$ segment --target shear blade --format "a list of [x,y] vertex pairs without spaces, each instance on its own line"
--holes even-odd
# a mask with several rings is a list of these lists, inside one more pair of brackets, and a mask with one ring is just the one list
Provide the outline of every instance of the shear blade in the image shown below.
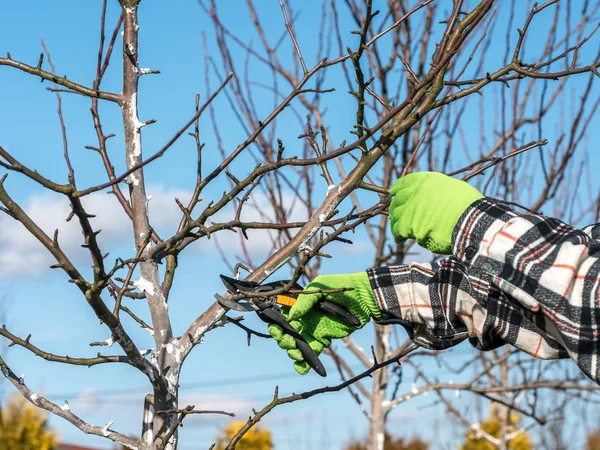
[[222,296],[216,293],[214,295],[218,303],[224,307],[229,309],[238,311],[243,312],[254,311],[254,308],[250,305],[246,303],[238,303]]
[[254,290],[257,285],[256,283],[243,282],[230,277],[224,275],[220,275],[221,280],[225,286],[228,291],[234,294],[239,293],[240,289],[250,291]]
[[[276,290],[288,284],[290,280],[283,280],[267,283],[258,283],[250,281],[240,280],[223,275],[219,275],[227,290],[232,293],[237,293],[242,291],[251,292],[263,292]],[[301,290],[302,288],[297,282],[290,288],[296,290]]]

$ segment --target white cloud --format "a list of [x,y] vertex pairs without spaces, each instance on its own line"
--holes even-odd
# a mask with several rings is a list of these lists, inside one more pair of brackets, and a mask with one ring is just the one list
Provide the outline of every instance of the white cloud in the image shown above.
[[[89,265],[89,255],[87,250],[81,247],[83,239],[78,219],[66,220],[71,210],[66,197],[44,191],[31,197],[22,204],[23,209],[48,236],[52,237],[55,229],[59,230],[59,245],[75,265]],[[35,276],[47,272],[49,266],[56,262],[46,249],[18,222],[0,213],[0,279],[22,275]],[[126,258],[133,256],[132,224],[115,197],[99,191],[81,199],[87,212],[96,216],[90,220],[95,230],[103,229],[98,238],[102,251]],[[179,198],[185,205],[189,199],[191,192],[179,189],[167,189],[159,184],[148,187],[150,217],[152,226],[164,238],[176,231],[182,214],[174,199]],[[277,241],[278,232],[271,230],[247,230],[249,240],[245,241],[246,248],[252,257],[259,261],[281,245]],[[263,193],[255,193],[244,206],[241,219],[245,221],[267,222],[274,221],[274,209],[268,198]],[[234,257],[242,253],[242,233],[224,230],[215,234],[211,241],[203,240],[203,248],[216,252],[215,240],[227,252]],[[302,221],[307,219],[307,209],[289,193],[284,193],[283,203],[288,208],[293,205],[288,214],[288,221]],[[229,205],[210,219],[207,224],[226,222],[234,218],[235,210]],[[353,253],[365,251],[364,247],[357,242],[354,246],[345,245],[344,251]],[[125,246],[127,254],[113,251],[118,246]],[[293,228],[290,233],[292,237],[298,230]]]
[[[287,242],[287,237],[276,230],[250,229],[246,231],[249,239],[245,240],[241,232],[235,233],[226,230],[216,234],[215,239],[223,250],[232,255],[232,261],[234,256],[239,256],[242,260],[242,242],[244,243],[248,252],[255,262],[262,262],[262,258],[280,248],[282,243],[278,237],[282,237],[283,243]],[[275,216],[274,209],[270,199],[261,193],[252,196],[250,201],[245,205],[242,211],[241,220],[247,222],[275,222]],[[373,250],[371,243],[359,234],[348,233],[345,237],[353,241],[353,245],[338,242],[334,242],[324,249],[324,253],[341,251],[345,254],[363,254]],[[290,209],[287,213],[287,222],[301,222],[308,220],[308,211],[303,203],[293,197],[292,193],[286,192],[283,196],[283,205]],[[213,221],[217,223],[226,222],[233,219],[235,212],[230,208],[225,212],[221,212],[213,217]],[[298,232],[300,228],[293,228],[288,232],[292,237]]]
[[156,185],[148,187],[147,193],[150,198],[149,203],[149,209],[152,226],[159,231],[168,231],[175,232],[181,218],[182,213],[175,201],[177,197],[184,205],[187,204],[192,193],[189,191],[181,189],[166,189],[162,186]]
[[76,414],[86,414],[99,412],[106,407],[105,406],[102,399],[94,389],[84,389],[78,396],[71,400],[69,400]]
[[[0,215],[0,278],[4,278],[26,274],[30,276],[42,273],[55,261],[46,249],[20,223],[5,215]],[[58,240],[61,248],[74,263],[80,263],[90,260],[86,250],[82,248],[83,238],[77,217],[66,223],[70,208],[67,198],[46,192],[31,197],[21,206],[32,219],[48,236],[52,237],[55,230],[59,230]],[[132,231],[131,222],[114,196],[99,191],[83,198],[82,202],[87,212],[96,216],[90,220],[95,230],[102,229],[98,237],[102,252],[108,252],[112,247],[125,244],[132,241]],[[161,186],[149,186],[148,193],[153,196],[149,204],[151,223],[158,232],[176,227],[181,217],[181,213],[174,200],[175,196],[186,200],[191,193],[183,190],[167,190]]]
[[[275,230],[257,229],[248,229],[247,234],[249,239],[245,240],[241,232],[222,231],[215,236],[222,250],[233,251],[237,254],[242,254],[242,239],[248,252],[254,257],[263,256],[274,248],[279,248],[277,240],[279,232]],[[269,198],[264,193],[256,193],[251,196],[249,201],[244,204],[240,219],[245,222],[275,222],[275,210]],[[302,203],[294,198],[291,193],[284,192],[282,196],[282,204],[287,208],[292,210],[287,211],[287,222],[307,221],[307,211]],[[227,222],[235,217],[235,210],[229,206],[226,211],[221,211],[212,218],[212,222],[219,223]],[[291,229],[291,236],[295,235],[299,229]]]

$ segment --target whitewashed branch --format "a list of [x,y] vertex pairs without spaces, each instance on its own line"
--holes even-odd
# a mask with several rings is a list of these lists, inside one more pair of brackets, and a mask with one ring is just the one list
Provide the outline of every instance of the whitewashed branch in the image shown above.
[[31,391],[24,383],[24,376],[18,377],[0,356],[0,369],[5,378],[19,391],[22,396],[34,405],[68,421],[86,434],[90,434],[108,438],[114,442],[123,445],[132,450],[137,450],[142,448],[139,440],[122,434],[109,429],[111,422],[104,426],[95,426],[86,422],[72,412],[66,399],[62,407]]

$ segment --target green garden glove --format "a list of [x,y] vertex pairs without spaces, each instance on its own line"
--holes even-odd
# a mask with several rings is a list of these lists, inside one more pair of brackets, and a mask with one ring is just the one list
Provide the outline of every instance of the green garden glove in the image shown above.
[[416,239],[418,244],[434,253],[443,254],[450,254],[452,233],[461,215],[473,202],[484,197],[479,191],[467,183],[436,172],[418,172],[402,177],[395,182],[390,191],[394,197],[389,208],[392,234],[397,242],[410,238]]
[[[304,288],[305,291],[330,290],[345,288],[354,288],[350,291],[326,293],[301,294],[295,304],[288,312],[282,311],[290,323],[305,339],[318,356],[323,349],[329,347],[332,339],[348,337],[355,329],[341,320],[326,313],[317,307],[312,307],[321,299],[327,300],[342,305],[359,320],[361,328],[373,317],[381,320],[382,314],[378,308],[366,271],[354,274],[340,275],[324,275],[316,277],[311,283]],[[295,339],[286,333],[277,325],[271,324],[268,328],[269,332],[281,348],[287,350],[288,356],[295,361],[294,366],[296,371],[304,376],[310,369],[296,345]]]

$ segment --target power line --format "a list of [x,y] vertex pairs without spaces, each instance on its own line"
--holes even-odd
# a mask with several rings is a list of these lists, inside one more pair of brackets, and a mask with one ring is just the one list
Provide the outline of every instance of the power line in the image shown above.
[[[241,385],[247,384],[296,378],[300,375],[292,371],[287,371],[283,373],[255,375],[243,377],[222,378],[204,381],[181,383],[179,387],[180,391],[193,389]],[[104,397],[123,396],[133,394],[148,393],[149,389],[144,387],[135,387],[133,388],[126,388],[99,390],[94,389],[94,394]],[[78,397],[84,390],[74,391],[47,395],[46,398],[58,398],[60,399]],[[460,349],[456,349],[451,353],[456,356],[463,356],[473,351],[473,348],[465,347]],[[364,369],[364,365],[359,364],[349,366],[353,370]],[[328,368],[332,372],[335,368]],[[442,372],[447,372],[443,369]]]
[[[288,371],[283,373],[274,374],[256,375],[252,376],[210,380],[203,382],[198,382],[180,383],[180,390],[193,389],[203,387],[216,387],[254,383],[258,382],[294,378],[299,376],[295,373]],[[102,390],[93,390],[96,394],[104,396],[117,396],[138,393],[143,393],[148,392],[148,388],[137,387],[135,388],[126,388]],[[83,391],[71,392],[48,395],[47,398],[71,398],[80,394]]]

